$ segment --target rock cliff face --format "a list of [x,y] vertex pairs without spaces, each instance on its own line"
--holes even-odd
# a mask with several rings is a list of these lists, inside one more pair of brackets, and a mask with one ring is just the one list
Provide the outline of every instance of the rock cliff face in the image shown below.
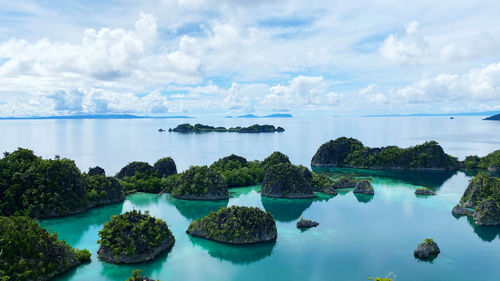
[[430,141],[423,144],[407,148],[400,148],[396,146],[390,146],[378,148],[365,147],[360,141],[352,138],[341,137],[321,145],[311,160],[311,166],[347,167],[352,168],[381,169],[396,169],[400,170],[404,169],[413,170],[453,170],[458,169],[459,163],[457,159],[445,153],[436,141]]
[[134,210],[120,215],[113,216],[110,221],[104,224],[103,228],[99,233],[100,239],[98,242],[100,246],[97,253],[100,259],[112,263],[137,263],[149,261],[153,259],[159,254],[171,248],[175,241],[174,237],[165,222],[150,216],[147,212],[143,214],[139,211]]
[[427,260],[435,258],[440,252],[440,250],[437,244],[431,239],[425,239],[423,243],[418,244],[417,248],[414,252],[414,256],[419,259],[423,260]]
[[313,189],[308,181],[304,177],[303,173],[300,168],[286,163],[274,165],[267,169],[263,182],[261,192],[262,196],[280,198],[310,198],[314,197]]
[[353,193],[367,194],[372,195],[374,194],[374,190],[373,187],[370,182],[366,181],[362,181],[358,183],[353,191]]
[[216,212],[212,212],[208,215],[191,223],[188,228],[187,233],[194,236],[208,239],[223,243],[234,244],[247,244],[271,241],[277,240],[277,231],[275,221],[269,212],[265,212],[258,208],[251,207],[232,206],[228,208],[222,208]]
[[195,200],[222,200],[230,198],[226,182],[220,173],[205,166],[195,166],[182,173],[171,192],[173,196],[180,199]]
[[453,214],[459,216],[463,215],[472,216],[477,225],[500,225],[500,178],[493,177],[486,173],[480,173],[471,179],[459,203],[452,211]]
[[320,224],[317,222],[306,219],[301,218],[296,224],[297,228],[310,228],[318,226]]

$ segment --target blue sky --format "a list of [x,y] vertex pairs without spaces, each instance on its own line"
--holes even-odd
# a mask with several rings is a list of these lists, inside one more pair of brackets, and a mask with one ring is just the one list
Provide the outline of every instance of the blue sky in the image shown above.
[[166,0],[138,1],[0,1],[0,117],[88,114],[188,115],[199,116],[211,115],[264,114],[285,111],[301,116],[312,116],[460,112],[500,110],[500,27],[498,20],[500,5],[499,1],[419,1],[415,3],[394,0],[356,1]]

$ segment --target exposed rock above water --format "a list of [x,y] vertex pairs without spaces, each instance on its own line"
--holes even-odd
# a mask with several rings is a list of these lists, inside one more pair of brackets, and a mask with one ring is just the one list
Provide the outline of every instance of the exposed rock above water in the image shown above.
[[424,187],[419,187],[421,188],[417,188],[414,193],[417,195],[436,195],[436,193],[432,190],[428,188]]
[[423,243],[418,244],[417,248],[414,252],[414,256],[419,259],[424,260],[431,260],[435,258],[440,252],[440,250],[437,244],[432,240],[434,239],[425,239]]
[[367,194],[372,195],[374,194],[374,190],[373,187],[369,181],[360,181],[362,182],[358,182],[354,190],[353,189],[353,193]]
[[318,226],[320,224],[317,222],[306,219],[300,218],[299,222],[298,220],[296,225],[297,227],[298,228],[310,228]]

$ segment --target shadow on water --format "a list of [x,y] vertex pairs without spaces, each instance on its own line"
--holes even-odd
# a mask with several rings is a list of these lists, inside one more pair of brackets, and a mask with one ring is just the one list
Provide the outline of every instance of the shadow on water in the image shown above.
[[486,242],[491,242],[497,238],[497,237],[500,238],[500,226],[479,226],[475,224],[473,218],[471,217],[467,217],[467,219],[468,223],[472,226],[474,233],[482,240]]
[[265,210],[271,213],[274,219],[281,222],[290,222],[300,218],[304,211],[312,205],[312,202],[316,199],[294,199],[274,198],[270,198],[262,196],[261,199],[262,204]]
[[354,195],[358,201],[359,202],[363,203],[367,203],[373,200],[374,196],[375,195],[367,194],[354,193]]
[[175,207],[179,212],[183,216],[187,219],[191,220],[195,220],[207,215],[208,214],[213,211],[218,211],[222,207],[226,207],[229,201],[230,200],[207,201],[189,200],[185,200],[174,198],[169,195],[168,194],[168,198],[167,202]]
[[93,208],[83,213],[65,217],[40,220],[39,224],[50,231],[60,233],[71,233],[76,235],[60,236],[62,238],[71,245],[76,245],[85,233],[87,231],[93,226],[97,225],[101,225],[110,220],[111,216],[120,214],[122,210],[124,202],[107,205]]
[[456,171],[420,171],[398,170],[381,170],[359,169],[348,168],[326,167],[312,167],[313,172],[332,174],[333,177],[347,176],[358,177],[376,177],[389,178],[406,182],[413,185],[430,187],[433,188],[439,188],[444,182],[458,172]]
[[229,245],[201,238],[189,236],[193,245],[198,246],[208,251],[209,255],[220,260],[225,260],[237,265],[243,265],[253,263],[271,255],[276,242],[257,243],[249,245]]

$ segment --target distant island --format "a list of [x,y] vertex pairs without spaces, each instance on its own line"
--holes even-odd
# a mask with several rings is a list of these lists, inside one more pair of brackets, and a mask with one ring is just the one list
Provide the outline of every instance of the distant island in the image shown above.
[[178,125],[176,128],[170,128],[168,132],[192,133],[211,132],[226,132],[249,133],[265,133],[284,132],[284,128],[280,127],[276,127],[273,125],[263,125],[255,124],[251,126],[247,127],[233,127],[229,128],[221,127],[215,127],[207,125],[199,124],[191,125],[188,123]]
[[294,117],[290,114],[286,113],[275,113],[277,114],[273,114],[262,116],[255,115],[253,114],[249,114],[237,116],[236,117],[230,116],[225,116],[225,118],[290,118]]
[[363,115],[363,117],[421,117],[442,116],[485,116],[492,115],[497,113],[497,111],[484,111],[480,112],[471,112],[449,113],[425,113],[403,114],[377,114]]
[[35,120],[56,119],[168,119],[172,118],[174,119],[191,118],[195,118],[188,116],[141,116],[126,114],[110,114],[108,115],[79,115],[57,116],[44,116],[22,117],[0,117],[0,120]]
[[500,112],[499,114],[493,115],[483,119],[484,120],[489,120],[500,121]]

